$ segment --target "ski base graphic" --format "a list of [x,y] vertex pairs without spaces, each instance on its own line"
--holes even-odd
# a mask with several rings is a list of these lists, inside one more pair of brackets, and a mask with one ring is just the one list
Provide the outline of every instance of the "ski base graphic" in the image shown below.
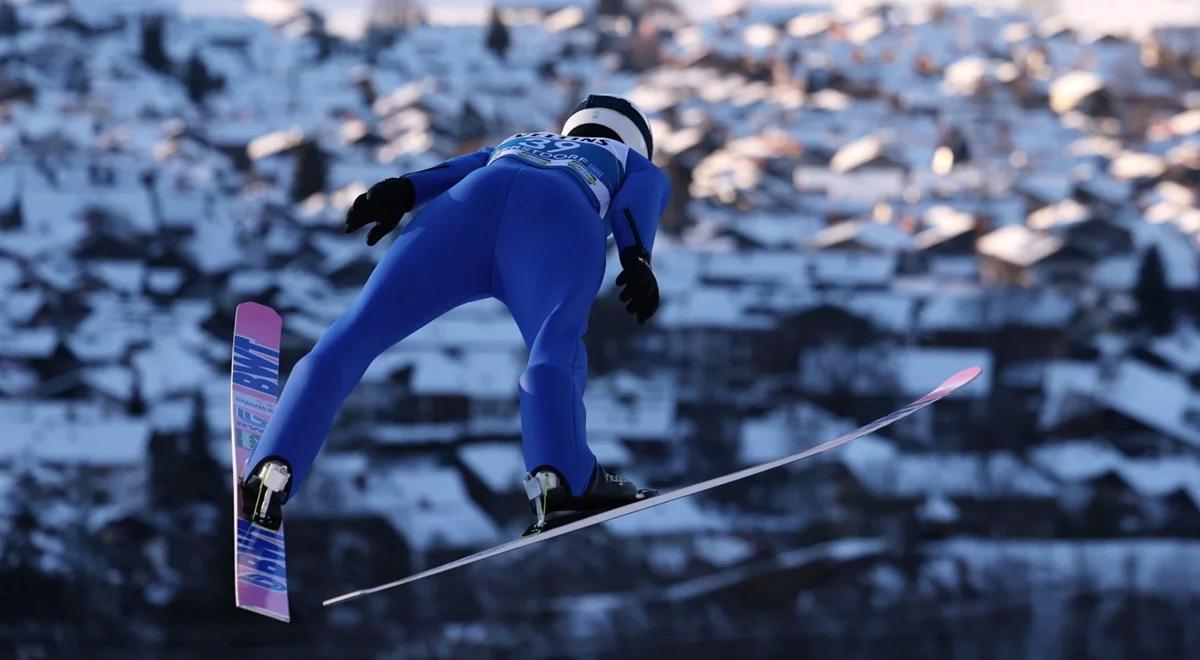
[[545,541],[617,518],[677,500],[796,462],[839,447],[900,420],[956,391],[976,378],[983,371],[978,367],[971,367],[952,375],[931,392],[901,408],[845,435],[808,449],[776,460],[747,468],[604,512],[533,535],[514,540],[422,572],[374,587],[351,592],[325,600],[322,605],[329,606],[397,587]]
[[275,310],[257,303],[241,303],[235,313],[231,383],[232,440],[231,445],[234,518],[235,602],[238,607],[286,622],[290,620],[286,574],[284,530],[273,531],[254,524],[242,514],[240,485],[247,462],[274,412],[278,394],[279,358],[282,322]]

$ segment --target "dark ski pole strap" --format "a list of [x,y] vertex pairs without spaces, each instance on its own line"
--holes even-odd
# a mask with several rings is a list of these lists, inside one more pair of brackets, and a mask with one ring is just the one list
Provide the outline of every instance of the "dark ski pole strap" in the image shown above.
[[633,215],[630,209],[626,208],[622,209],[637,246],[648,262],[650,261],[650,255],[644,244]]

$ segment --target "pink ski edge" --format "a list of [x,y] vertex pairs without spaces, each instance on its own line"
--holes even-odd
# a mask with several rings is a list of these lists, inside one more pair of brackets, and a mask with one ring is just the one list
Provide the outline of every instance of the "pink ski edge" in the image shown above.
[[286,600],[287,596],[286,592],[275,592],[242,582],[238,582],[237,587],[239,598],[238,608],[253,609],[262,613],[268,613],[272,616],[285,622],[290,619]]
[[[259,344],[278,351],[281,343],[282,319],[272,308],[254,302],[246,302],[238,305],[235,311],[233,335],[246,337]],[[235,560],[234,574],[235,588],[235,606],[284,622],[290,622],[290,610],[286,592],[277,592],[240,581],[241,569]],[[238,425],[237,414],[239,409],[238,388],[231,383],[231,470],[234,489],[232,500],[234,521],[233,547],[235,559],[239,552],[239,536],[238,521],[242,519],[237,484],[241,478],[251,450],[239,446],[237,442]],[[273,406],[275,398],[268,399]],[[231,357],[231,371],[234,362]]]

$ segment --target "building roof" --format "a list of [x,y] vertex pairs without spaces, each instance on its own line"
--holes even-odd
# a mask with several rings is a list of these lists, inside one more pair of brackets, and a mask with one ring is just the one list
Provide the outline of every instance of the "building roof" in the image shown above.
[[924,250],[941,244],[952,239],[969,234],[976,228],[977,222],[976,218],[970,214],[942,205],[931,207],[923,216],[927,227],[913,237],[913,243],[916,248]]
[[1185,377],[1155,368],[1136,360],[1127,359],[1120,362],[1110,376],[1101,379],[1096,385],[1095,397],[1112,409],[1150,427],[1194,446],[1200,447],[1200,401]]
[[668,378],[641,378],[626,372],[619,372],[611,376],[591,379],[584,393],[584,401],[587,411],[587,427],[589,434],[599,434],[625,438],[669,440],[674,437],[678,396],[676,383]]
[[422,552],[437,548],[468,548],[494,543],[500,536],[499,529],[471,498],[458,469],[423,460],[392,463],[369,462],[364,454],[334,454],[323,456],[320,470],[313,474],[306,486],[306,494],[300,514],[335,515],[376,514],[389,521],[397,534],[406,540],[413,551]]
[[1175,539],[1142,538],[1081,540],[1075,539],[996,539],[958,538],[930,544],[927,550],[944,559],[952,570],[948,584],[978,585],[986,583],[1001,563],[1018,561],[1034,575],[1052,575],[1063,584],[1088,584],[1089,588],[1104,592],[1186,594],[1194,597],[1200,590],[1200,581],[1195,578],[1194,566],[1200,565],[1200,546]]
[[1053,497],[1057,492],[1053,483],[1009,452],[948,454],[944,453],[900,453],[883,441],[870,437],[857,440],[840,453],[840,457],[856,478],[874,497],[909,499],[935,495],[951,498],[978,499],[1016,499]]
[[1072,226],[1089,220],[1092,216],[1088,208],[1074,199],[1067,199],[1060,202],[1043,207],[1030,214],[1026,221],[1029,228],[1035,231],[1055,230]]
[[151,429],[145,420],[115,417],[90,419],[85,422],[73,421],[66,415],[58,419],[36,418],[22,415],[0,416],[0,434],[5,440],[0,446],[0,462],[14,462],[28,456],[46,463],[98,468],[142,468],[146,465]]
[[1141,495],[1148,497],[1158,497],[1184,490],[1200,507],[1200,461],[1191,456],[1128,457],[1102,440],[1073,440],[1034,447],[1030,452],[1030,462],[1056,479],[1068,482],[1090,481],[1108,474],[1115,474]]
[[912,244],[912,237],[894,224],[865,220],[853,220],[835,224],[817,233],[809,243],[816,249],[829,249],[852,245],[886,252],[907,250]]
[[812,279],[818,283],[840,286],[868,286],[885,287],[891,284],[898,269],[898,259],[895,254],[837,250],[822,250],[813,253],[811,259]]
[[495,441],[489,442],[465,444],[458,449],[458,456],[468,470],[485,484],[491,492],[496,494],[522,491],[522,482],[525,472],[524,457],[519,443]]
[[980,254],[1020,267],[1027,268],[1057,253],[1063,246],[1063,241],[1058,237],[1035,232],[1023,226],[1017,225],[1009,225],[995,230],[981,237],[977,242],[977,249]]

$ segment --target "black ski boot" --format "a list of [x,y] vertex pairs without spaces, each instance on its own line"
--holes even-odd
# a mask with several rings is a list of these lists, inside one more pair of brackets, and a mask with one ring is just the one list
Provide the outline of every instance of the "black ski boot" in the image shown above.
[[285,462],[274,459],[266,459],[253,471],[246,475],[242,484],[242,513],[254,523],[275,532],[282,525],[282,507],[290,490],[291,474],[289,467]]
[[522,536],[530,536],[605,511],[657,495],[659,491],[648,489],[639,489],[630,481],[607,471],[597,463],[590,478],[588,487],[581,496],[573,496],[565,479],[554,468],[542,467],[525,477],[525,488],[535,519]]

